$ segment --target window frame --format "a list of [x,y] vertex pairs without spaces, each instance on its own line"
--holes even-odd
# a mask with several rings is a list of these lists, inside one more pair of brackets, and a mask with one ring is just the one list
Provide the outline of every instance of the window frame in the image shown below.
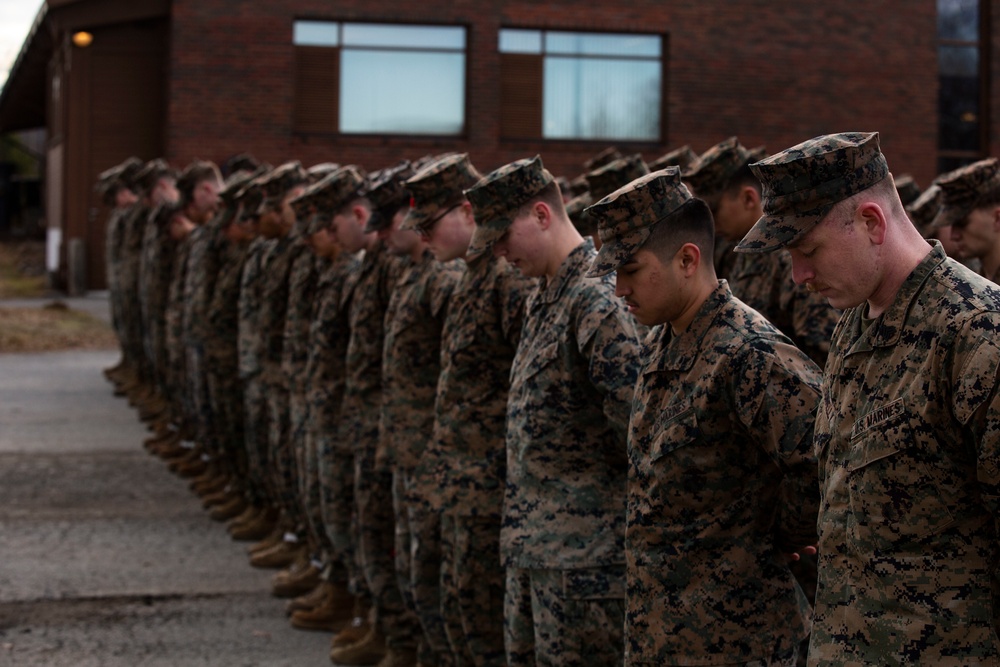
[[[957,161],[967,164],[987,157],[990,151],[991,125],[990,75],[991,69],[990,53],[991,39],[991,3],[984,0],[977,0],[978,22],[977,41],[936,37],[936,48],[939,58],[941,47],[976,47],[978,52],[978,88],[979,102],[977,112],[978,116],[978,149],[950,149],[941,147],[942,119],[938,109],[937,173],[943,173],[952,169],[944,167],[946,161],[952,162]],[[940,14],[936,7],[936,27],[940,25]],[[940,72],[938,76],[940,82],[941,76]]]
[[[293,61],[299,56],[299,48],[315,49],[328,48],[337,51],[336,92],[337,107],[332,112],[334,127],[326,130],[304,129],[297,126],[294,114],[291,120],[292,135],[300,137],[313,136],[329,136],[344,139],[372,140],[384,138],[434,142],[467,140],[469,135],[470,91],[470,56],[473,31],[469,24],[460,22],[446,24],[438,22],[416,21],[389,21],[379,18],[370,19],[360,18],[343,19],[302,15],[293,18],[290,32],[291,44],[294,54]],[[342,106],[340,87],[343,71],[343,53],[344,49],[343,30],[346,24],[398,27],[456,28],[463,30],[464,46],[461,50],[454,48],[423,48],[379,46],[364,45],[360,46],[348,46],[347,50],[370,51],[387,51],[461,54],[463,59],[462,94],[462,125],[460,131],[451,134],[429,133],[418,133],[403,131],[345,132],[341,131]],[[295,24],[301,22],[336,24],[337,38],[335,45],[326,46],[309,44],[299,44],[295,42]],[[293,110],[301,101],[299,89],[296,85],[293,90]],[[299,75],[297,62],[293,67],[296,79]]]
[[[670,33],[666,32],[646,32],[624,29],[610,29],[601,30],[589,28],[573,29],[565,27],[552,28],[524,25],[506,24],[500,26],[497,31],[496,51],[499,62],[500,75],[498,79],[501,85],[504,81],[503,66],[504,56],[522,56],[533,55],[539,58],[541,65],[541,77],[539,81],[538,114],[540,118],[539,136],[512,136],[504,133],[505,120],[501,103],[501,115],[497,124],[499,140],[505,143],[535,143],[542,142],[547,145],[582,145],[605,146],[610,142],[622,146],[644,147],[664,145],[668,140],[669,74]],[[587,59],[632,60],[654,60],[654,57],[599,54],[569,54],[547,51],[547,33],[563,33],[585,35],[630,35],[658,38],[660,51],[658,56],[660,81],[659,113],[658,134],[654,137],[633,139],[629,138],[550,137],[544,135],[544,82],[545,57],[550,56],[561,58],[574,57]],[[540,32],[540,50],[533,54],[517,51],[501,52],[501,33],[506,30]]]

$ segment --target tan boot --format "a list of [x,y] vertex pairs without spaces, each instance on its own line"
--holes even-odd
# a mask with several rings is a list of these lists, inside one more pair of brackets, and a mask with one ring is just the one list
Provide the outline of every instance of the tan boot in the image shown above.
[[[338,632],[349,624],[353,620],[355,602],[344,584],[340,583],[336,584],[324,582],[324,594],[317,604],[308,609],[295,610],[292,614],[290,620],[291,625],[298,629],[331,632]],[[367,631],[358,635],[358,640],[366,635]]]
[[258,552],[250,557],[250,564],[255,567],[261,568],[276,569],[287,567],[297,558],[305,547],[298,543],[282,541],[281,543],[270,549]]
[[279,523],[274,526],[270,533],[258,542],[256,542],[247,548],[247,553],[251,556],[258,552],[272,548],[284,540],[285,528]]
[[372,622],[370,618],[370,609],[356,600],[353,611],[353,617],[350,622],[335,635],[331,641],[331,648],[335,649],[349,646],[362,640],[372,628]]
[[267,536],[274,528],[276,521],[272,512],[265,510],[258,512],[254,518],[250,520],[234,526],[230,526],[229,533],[234,540],[245,541],[253,541],[260,540]]
[[320,582],[320,570],[312,564],[308,556],[307,549],[303,549],[300,556],[286,569],[276,574],[272,579],[272,595],[276,597],[287,598],[305,594],[316,588]]
[[371,627],[366,635],[359,641],[348,646],[332,648],[330,654],[331,661],[336,664],[349,665],[375,665],[386,656],[386,648],[384,638],[376,628]]
[[240,494],[234,494],[228,502],[213,507],[209,512],[210,518],[217,521],[223,521],[234,518],[239,515],[246,509],[247,505],[246,501]]
[[321,580],[320,583],[309,592],[294,598],[286,603],[286,615],[291,615],[298,611],[307,611],[317,607],[325,603],[327,597],[333,595],[333,586],[329,581]]

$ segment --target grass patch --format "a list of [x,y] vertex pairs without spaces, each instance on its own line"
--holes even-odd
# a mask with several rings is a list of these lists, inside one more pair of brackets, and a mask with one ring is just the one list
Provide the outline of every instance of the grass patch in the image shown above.
[[45,244],[41,241],[21,241],[15,242],[0,243],[0,299],[25,298],[39,298],[45,296],[47,289],[47,278],[45,274]]
[[86,313],[70,309],[58,302],[42,308],[0,308],[0,353],[27,353],[74,349],[95,350],[117,348],[117,340],[112,330],[103,321]]

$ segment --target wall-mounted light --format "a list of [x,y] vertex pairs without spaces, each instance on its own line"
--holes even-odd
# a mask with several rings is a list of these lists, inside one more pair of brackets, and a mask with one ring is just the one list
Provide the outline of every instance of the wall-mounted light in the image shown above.
[[78,31],[72,35],[71,39],[74,45],[81,48],[87,48],[93,41],[93,36],[91,33],[84,31]]

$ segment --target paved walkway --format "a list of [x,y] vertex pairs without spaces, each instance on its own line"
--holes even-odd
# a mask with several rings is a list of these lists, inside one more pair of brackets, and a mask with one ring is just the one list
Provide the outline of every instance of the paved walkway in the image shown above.
[[[291,630],[284,617],[282,602],[268,595],[271,573],[249,567],[243,545],[229,540],[222,524],[210,520],[183,480],[170,474],[162,462],[146,453],[140,443],[147,434],[124,398],[115,398],[100,370],[116,362],[115,352],[72,352],[0,356],[0,665],[60,667],[212,665],[328,665],[329,635]],[[81,300],[97,315],[108,306],[99,296],[64,301],[76,308]]]

